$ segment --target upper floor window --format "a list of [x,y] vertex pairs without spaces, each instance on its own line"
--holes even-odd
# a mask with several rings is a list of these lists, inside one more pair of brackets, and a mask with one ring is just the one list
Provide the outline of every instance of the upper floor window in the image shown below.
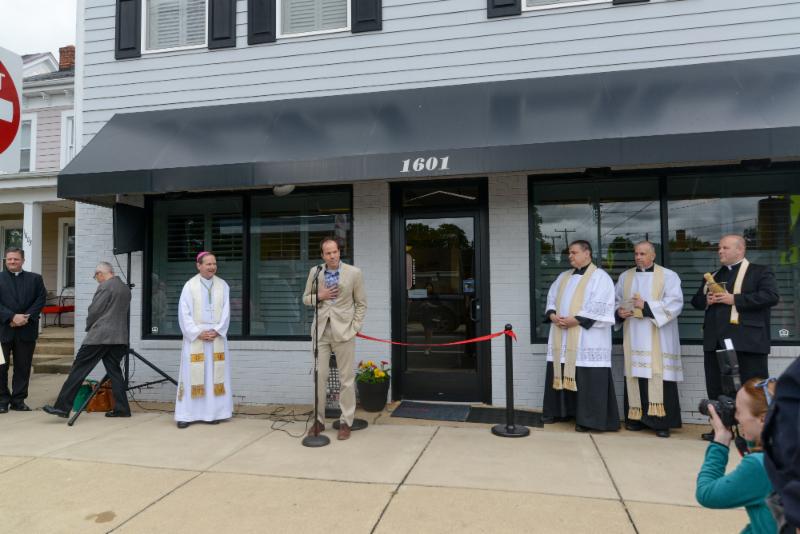
[[278,0],[279,37],[284,37],[350,30],[350,0]]
[[60,162],[63,169],[71,160],[74,157],[76,148],[75,135],[75,125],[74,112],[70,110],[62,113],[61,120],[61,158]]
[[29,172],[35,170],[35,153],[36,119],[35,115],[23,115],[20,125],[20,172]]
[[608,2],[610,0],[525,0],[524,7],[525,10],[545,9],[550,8],[587,5],[592,4]]
[[206,23],[207,11],[207,0],[145,0],[144,5],[145,12],[143,30],[146,51],[187,48],[206,45],[207,27]]

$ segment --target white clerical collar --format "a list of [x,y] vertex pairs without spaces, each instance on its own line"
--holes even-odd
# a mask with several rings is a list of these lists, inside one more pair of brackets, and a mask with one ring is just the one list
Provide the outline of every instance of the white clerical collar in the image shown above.
[[15,276],[15,277],[20,275],[22,272],[22,270],[21,270],[17,272],[8,271]]
[[204,286],[209,287],[211,287],[213,284],[213,276],[211,279],[207,279],[201,276],[200,279]]
[[735,263],[736,264],[728,265],[726,266],[729,271],[733,270],[733,268],[739,266],[742,262],[744,259],[743,257],[743,259]]

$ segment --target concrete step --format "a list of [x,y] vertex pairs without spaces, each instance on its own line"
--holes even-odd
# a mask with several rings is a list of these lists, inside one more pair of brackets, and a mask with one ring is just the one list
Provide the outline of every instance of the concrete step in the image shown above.
[[48,340],[44,341],[37,341],[36,349],[34,354],[62,355],[64,356],[73,355],[75,351],[73,342],[52,342]]
[[46,356],[42,356],[34,357],[33,368],[35,374],[64,374],[68,373],[72,366],[73,361],[73,357],[65,357],[58,355],[50,355]]

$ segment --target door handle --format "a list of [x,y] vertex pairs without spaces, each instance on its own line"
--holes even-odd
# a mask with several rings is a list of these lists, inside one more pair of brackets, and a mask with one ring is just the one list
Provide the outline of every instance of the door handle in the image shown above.
[[471,321],[476,322],[480,320],[481,311],[480,302],[480,298],[473,298],[470,304],[469,317]]

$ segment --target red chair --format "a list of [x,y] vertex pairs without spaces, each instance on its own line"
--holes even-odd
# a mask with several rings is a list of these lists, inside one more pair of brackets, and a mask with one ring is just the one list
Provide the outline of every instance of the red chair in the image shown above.
[[58,327],[62,327],[62,314],[67,313],[72,313],[75,311],[74,300],[74,296],[68,295],[64,295],[64,289],[60,296],[49,299],[51,301],[56,301],[52,304],[48,304],[43,307],[41,313],[43,317],[43,327],[47,327],[47,315],[56,315],[57,317],[56,322],[52,323],[55,325],[57,321]]

